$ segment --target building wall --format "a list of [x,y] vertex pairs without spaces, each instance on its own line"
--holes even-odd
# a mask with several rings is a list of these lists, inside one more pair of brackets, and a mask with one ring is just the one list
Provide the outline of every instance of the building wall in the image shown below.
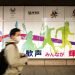
[[48,65],[75,65],[75,60],[73,59],[43,59],[45,60],[41,59],[40,60],[38,59],[31,59],[29,60],[28,61],[28,65],[42,65],[40,66],[45,65],[47,66]]
[[[33,35],[37,35],[40,36],[40,32],[41,33],[43,32],[42,27],[43,29],[42,25],[45,25],[46,28],[48,24],[49,29],[50,27],[55,29],[56,30],[52,31],[51,36],[52,40],[53,38],[57,39],[56,41],[53,41],[55,47],[57,46],[59,47],[57,48],[59,53],[64,52],[64,56],[63,57],[57,56],[59,55],[47,57],[43,56],[45,55],[35,57],[34,55],[36,54],[33,54],[33,57],[29,58],[28,64],[31,65],[75,65],[75,60],[74,62],[75,54],[75,6],[0,6],[0,42],[1,40],[0,45],[0,52],[3,47],[4,49],[4,42],[7,41],[9,32],[12,28],[17,27],[21,29],[22,30],[21,33],[24,34],[28,34],[31,30],[33,33]],[[73,48],[69,48],[69,44],[67,44],[68,46],[61,48],[59,48],[60,45],[62,45],[62,34],[59,32],[57,36],[57,38],[55,38],[55,34],[57,29],[61,27],[62,27],[66,26],[64,24],[66,21],[69,22],[69,29],[71,33],[74,33],[74,35],[68,35],[68,41],[71,41],[72,47]],[[40,47],[38,46],[42,45],[43,41],[42,39],[42,42],[39,42],[40,39],[36,38],[35,40],[34,38],[34,42],[37,47]],[[50,44],[48,47],[48,45],[42,50],[44,54],[45,49],[48,51],[53,49],[51,47]],[[22,52],[22,51],[21,47],[25,40],[24,40],[19,44],[18,48],[19,46],[19,51]],[[25,24],[26,28],[25,31],[22,25]],[[69,54],[70,51],[72,51],[72,54]],[[26,35],[22,36],[23,39],[24,37]],[[64,35],[66,35],[65,32]],[[33,53],[35,51],[34,49]],[[44,58],[44,59],[42,59],[40,58]],[[45,58],[49,58],[47,59],[45,59]],[[3,36],[4,38],[1,37]],[[57,40],[59,39],[61,40]],[[34,56],[34,60],[33,58]],[[2,41],[3,40],[5,41]],[[60,44],[57,44],[58,43]],[[52,58],[54,59],[51,59]]]

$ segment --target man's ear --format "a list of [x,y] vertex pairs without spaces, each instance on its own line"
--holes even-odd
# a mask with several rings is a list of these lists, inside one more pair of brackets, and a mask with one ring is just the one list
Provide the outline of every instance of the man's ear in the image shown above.
[[14,35],[11,35],[11,38],[14,38]]

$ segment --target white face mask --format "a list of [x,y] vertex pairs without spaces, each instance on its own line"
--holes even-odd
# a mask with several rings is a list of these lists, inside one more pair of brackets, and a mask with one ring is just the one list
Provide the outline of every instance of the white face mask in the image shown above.
[[21,39],[21,37],[19,36],[17,38],[16,36],[16,41],[18,44]]

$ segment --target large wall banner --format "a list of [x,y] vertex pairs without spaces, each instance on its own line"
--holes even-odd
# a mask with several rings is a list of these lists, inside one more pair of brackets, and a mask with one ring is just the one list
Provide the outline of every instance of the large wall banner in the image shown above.
[[0,15],[2,14],[1,12],[4,12],[2,19],[0,16],[0,19],[0,49],[1,52],[1,49],[5,47],[5,43],[9,38],[9,33],[11,29],[16,27],[17,28],[21,29],[21,39],[19,43],[18,45],[17,43],[18,49],[19,47],[19,52],[27,54],[29,58],[59,58],[57,59],[62,58],[75,58],[75,7],[69,7],[53,6],[24,6],[26,7],[22,6],[10,6],[12,7],[6,6],[8,7],[4,7],[4,9],[1,9],[3,7],[0,7],[0,11]]

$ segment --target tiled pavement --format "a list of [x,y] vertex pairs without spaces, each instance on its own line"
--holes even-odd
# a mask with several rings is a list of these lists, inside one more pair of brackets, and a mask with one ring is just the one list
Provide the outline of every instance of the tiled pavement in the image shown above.
[[53,65],[49,66],[25,66],[22,72],[22,75],[75,75],[75,66],[67,66],[63,65],[65,66],[59,66],[61,65],[55,66],[56,65],[52,66]]

